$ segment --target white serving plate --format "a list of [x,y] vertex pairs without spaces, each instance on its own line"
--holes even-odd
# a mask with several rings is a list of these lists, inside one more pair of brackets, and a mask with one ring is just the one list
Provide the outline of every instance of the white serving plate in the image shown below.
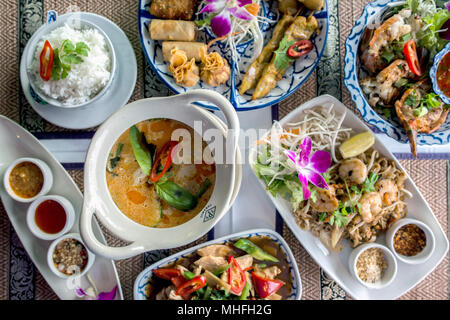
[[170,256],[155,263],[143,270],[137,277],[135,281],[133,290],[134,296],[134,300],[148,300],[146,293],[146,288],[152,276],[152,270],[163,267],[191,254],[200,248],[214,244],[223,244],[227,242],[236,240],[240,238],[246,238],[254,236],[265,236],[276,242],[280,247],[286,257],[287,261],[290,266],[290,270],[292,282],[292,290],[288,299],[291,300],[300,300],[302,293],[302,284],[301,279],[295,259],[290,248],[280,234],[268,229],[253,229],[229,235],[210,241],[195,246]]
[[[351,274],[348,268],[348,260],[352,250],[348,242],[346,248],[339,253],[329,252],[328,256],[319,246],[321,242],[311,232],[302,230],[297,224],[288,201],[269,196],[286,223],[303,246],[318,264],[350,295],[356,299],[371,299],[376,300],[397,298],[414,287],[436,268],[448,252],[449,242],[443,230],[428,204],[409,176],[408,175],[404,186],[413,194],[413,198],[406,201],[408,206],[408,217],[422,221],[430,227],[434,234],[436,243],[435,250],[431,257],[425,263],[417,265],[411,265],[398,261],[398,274],[391,284],[381,289],[369,289],[362,285]],[[303,104],[279,121],[282,126],[302,119],[301,111],[317,106],[328,106],[333,105],[338,114],[342,114],[347,111],[343,126],[353,128],[355,133],[370,130],[358,117],[335,98],[329,95],[322,95]],[[391,152],[383,145],[379,139],[375,136],[376,141],[374,146],[378,151],[389,159],[394,160],[397,166],[406,172],[405,170]],[[249,156],[249,160],[251,164],[255,162],[256,148],[252,146]],[[380,235],[376,242],[385,245],[385,235]],[[264,189],[264,184],[260,182]]]
[[[2,148],[0,155],[0,176],[2,176],[10,163],[14,160],[21,157],[32,157],[40,159],[47,163],[53,173],[54,183],[49,193],[64,196],[73,204],[75,210],[76,218],[73,228],[69,232],[79,233],[79,219],[83,201],[83,196],[71,177],[62,166],[36,138],[17,124],[4,116],[0,116],[0,144]],[[26,212],[29,204],[20,203],[12,199],[6,192],[2,183],[0,187],[0,197],[10,220],[24,247],[33,262],[46,281],[60,299],[65,300],[77,299],[72,282],[58,277],[49,268],[47,262],[47,250],[52,242],[39,239],[33,235],[26,225]],[[114,286],[118,285],[118,293],[115,297],[122,300],[123,296],[118,275],[114,263],[97,255],[93,267],[88,271],[99,291],[110,291]],[[96,220],[93,224],[94,233],[103,243],[107,243]],[[85,289],[90,286],[87,277],[82,276],[80,286]]]

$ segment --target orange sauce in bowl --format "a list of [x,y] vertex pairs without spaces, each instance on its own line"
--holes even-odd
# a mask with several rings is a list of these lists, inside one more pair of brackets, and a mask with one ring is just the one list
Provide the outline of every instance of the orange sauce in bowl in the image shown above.
[[11,188],[16,195],[22,198],[26,198],[27,199],[35,197],[41,190],[43,186],[44,180],[43,174],[40,168],[35,164],[31,162],[26,161],[20,163],[15,166],[11,172],[9,177],[9,181]]
[[35,221],[37,226],[44,232],[50,234],[54,234],[59,233],[63,229],[66,224],[67,216],[66,218],[66,213],[62,205],[56,201],[52,200],[45,200],[36,208],[35,217]]
[[438,66],[436,74],[436,78],[438,86],[443,93],[448,97],[450,98],[450,52],[447,52],[441,60]]

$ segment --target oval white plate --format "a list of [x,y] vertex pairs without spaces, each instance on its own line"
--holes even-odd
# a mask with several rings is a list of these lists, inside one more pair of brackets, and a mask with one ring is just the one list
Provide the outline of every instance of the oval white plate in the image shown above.
[[[140,0],[138,18],[140,39],[143,51],[150,65],[161,80],[166,85],[175,93],[183,93],[190,90],[199,88],[210,89],[220,93],[229,99],[237,111],[242,111],[256,109],[266,107],[280,102],[286,98],[294,92],[307,80],[314,70],[323,54],[327,39],[329,22],[328,15],[328,4],[325,0],[325,7],[320,11],[313,13],[318,21],[321,32],[312,38],[312,42],[315,44],[313,51],[297,60],[287,71],[274,89],[266,96],[260,99],[254,100],[251,99],[251,93],[247,93],[242,96],[238,93],[237,89],[240,85],[241,80],[250,63],[254,46],[252,41],[247,42],[237,49],[241,56],[239,80],[233,67],[231,78],[223,86],[212,87],[200,82],[195,86],[191,88],[182,87],[176,84],[171,74],[168,70],[168,64],[162,60],[162,55],[161,42],[152,40],[149,34],[148,27],[153,17],[149,12],[151,0]],[[277,1],[269,2],[263,0],[262,4],[265,16],[271,19],[277,19]],[[224,43],[217,43],[212,45],[212,49],[219,52],[231,62],[229,50],[225,48]],[[265,39],[265,44],[270,39],[275,24],[268,25],[264,23],[261,28]],[[200,32],[199,41],[208,42],[213,39],[205,32]],[[215,109],[211,104],[198,103],[200,105],[208,108]]]
[[152,275],[152,270],[163,267],[191,254],[200,248],[213,244],[222,244],[234,240],[255,236],[265,236],[276,242],[283,251],[290,266],[291,277],[292,281],[292,290],[288,300],[300,300],[302,292],[302,284],[296,261],[288,245],[280,235],[274,231],[267,229],[254,229],[252,230],[244,231],[206,242],[172,255],[153,264],[142,271],[136,278],[133,291],[135,300],[148,300],[146,293],[146,288]]
[[[69,200],[74,206],[76,217],[74,225],[69,232],[79,233],[79,219],[84,197],[70,176],[61,165],[37,139],[17,124],[4,116],[0,116],[0,144],[2,148],[0,155],[0,175],[3,175],[8,165],[17,158],[24,157],[33,157],[45,161],[53,172],[54,180],[53,186],[49,193],[63,196]],[[71,282],[58,277],[48,268],[47,259],[47,250],[52,242],[36,238],[27,227],[26,218],[27,209],[29,204],[20,203],[13,200],[6,192],[2,183],[0,190],[0,197],[10,220],[25,249],[33,262],[49,285],[60,299],[65,300],[78,299],[73,288],[69,288]],[[97,255],[94,264],[89,272],[99,291],[110,291],[114,286],[118,285],[118,293],[115,297],[122,300],[123,296],[118,275],[114,263]],[[102,242],[107,243],[96,220],[92,227],[96,235]],[[81,277],[81,286],[85,289],[90,286],[86,277]]]
[[[25,59],[21,59],[20,66],[20,75],[21,85],[27,100],[36,112],[43,118],[53,124],[64,128],[73,129],[85,129],[94,127],[100,124],[113,113],[128,101],[134,89],[137,77],[137,64],[135,54],[130,42],[124,32],[113,22],[99,15],[90,13],[81,12],[76,14],[82,18],[97,25],[108,35],[115,49],[117,65],[115,76],[108,91],[100,98],[94,102],[83,107],[73,109],[69,108],[62,108],[40,103],[35,93],[31,91],[26,71]],[[26,57],[30,46],[26,45],[22,57]]]
[[[291,204],[287,201],[269,196],[286,223],[303,246],[318,264],[349,294],[356,299],[394,299],[404,294],[415,286],[434,270],[445,256],[449,248],[448,240],[433,212],[409,176],[406,177],[405,186],[412,194],[414,198],[406,200],[408,207],[408,217],[422,221],[430,227],[435,236],[436,245],[434,253],[424,264],[411,266],[398,260],[398,274],[392,283],[386,287],[379,290],[367,288],[358,282],[350,273],[348,269],[348,259],[352,250],[348,242],[346,248],[339,253],[331,252],[327,256],[319,246],[320,242],[311,232],[303,230],[298,226],[292,213]],[[360,119],[335,98],[329,95],[322,95],[307,102],[297,108],[279,121],[282,126],[288,123],[294,123],[300,121],[302,117],[302,111],[317,106],[323,106],[328,107],[332,104],[339,115],[347,111],[343,126],[355,129],[352,134],[370,130]],[[391,152],[375,136],[376,140],[374,147],[387,158],[394,160],[397,166],[406,172]],[[256,150],[253,146],[250,151],[249,160],[251,164],[255,162]],[[385,245],[385,235],[380,235],[376,242]],[[264,189],[264,184],[260,182]]]

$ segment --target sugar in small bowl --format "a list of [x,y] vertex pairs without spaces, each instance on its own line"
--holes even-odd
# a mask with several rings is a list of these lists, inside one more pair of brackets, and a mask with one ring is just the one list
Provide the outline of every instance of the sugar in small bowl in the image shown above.
[[29,207],[27,213],[27,224],[31,232],[37,237],[44,240],[53,240],[68,232],[73,227],[75,220],[75,214],[73,206],[69,200],[61,196],[55,195],[48,195],[46,196],[42,196],[36,199]]
[[51,170],[45,162],[39,159],[27,157],[17,159],[11,163],[5,172],[3,179],[5,189],[11,198],[17,201],[25,203],[30,203],[40,196],[47,194],[50,190],[53,184],[53,175]]

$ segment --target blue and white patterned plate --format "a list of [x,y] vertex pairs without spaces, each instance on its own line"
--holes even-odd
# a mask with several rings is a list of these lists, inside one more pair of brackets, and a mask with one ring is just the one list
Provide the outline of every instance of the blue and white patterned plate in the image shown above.
[[175,254],[159,261],[144,269],[137,277],[134,284],[133,295],[134,293],[134,300],[148,300],[147,287],[149,285],[152,275],[152,270],[164,267],[190,255],[198,249],[213,244],[223,244],[227,242],[237,240],[241,238],[246,238],[256,236],[265,236],[276,242],[285,255],[290,268],[292,287],[288,300],[300,300],[302,292],[302,283],[295,259],[288,245],[280,234],[268,229],[254,229],[233,234],[198,245]]
[[434,57],[434,62],[430,70],[430,77],[432,81],[433,87],[433,91],[440,96],[440,97],[444,103],[450,105],[450,97],[447,97],[440,89],[437,83],[437,76],[436,78],[437,69],[442,59],[446,54],[450,52],[450,42]]
[[[329,24],[328,15],[328,5],[327,0],[323,10],[314,14],[319,23],[320,33],[311,39],[314,44],[314,50],[297,60],[287,71],[276,87],[266,97],[256,100],[251,100],[251,94],[239,95],[238,90],[242,78],[250,63],[254,46],[253,41],[245,42],[237,49],[241,56],[239,64],[240,75],[236,77],[235,62],[229,64],[232,68],[232,75],[225,85],[214,87],[209,86],[200,81],[195,87],[187,88],[177,85],[168,69],[168,64],[163,61],[162,55],[161,42],[151,40],[149,34],[148,27],[153,17],[149,14],[150,0],[140,0],[138,18],[140,39],[143,50],[148,62],[160,79],[175,93],[181,93],[198,88],[204,88],[216,91],[227,97],[238,111],[252,110],[269,106],[280,102],[297,90],[308,78],[312,74],[322,55],[326,44]],[[274,20],[278,18],[277,1],[268,2],[262,1],[261,3],[265,17]],[[210,47],[214,51],[218,51],[231,63],[230,53],[225,47],[223,43],[217,42]],[[264,35],[265,43],[270,39],[275,24],[263,23],[261,27]],[[212,35],[201,31],[198,40],[206,43],[213,39]],[[212,105],[200,103],[200,105],[208,108],[215,109]]]
[[[399,2],[396,0],[378,0],[368,4],[364,9],[362,14],[355,24],[346,40],[345,46],[346,50],[344,62],[345,66],[344,71],[345,75],[344,82],[358,110],[365,121],[390,137],[402,143],[408,143],[408,136],[406,132],[397,117],[387,118],[383,115],[377,113],[369,104],[359,84],[359,79],[366,76],[361,66],[358,54],[359,43],[364,31],[365,27],[373,22],[388,8],[387,4],[393,2]],[[450,120],[447,120],[437,131],[430,134],[418,134],[417,143],[424,145],[440,145],[450,143]]]

